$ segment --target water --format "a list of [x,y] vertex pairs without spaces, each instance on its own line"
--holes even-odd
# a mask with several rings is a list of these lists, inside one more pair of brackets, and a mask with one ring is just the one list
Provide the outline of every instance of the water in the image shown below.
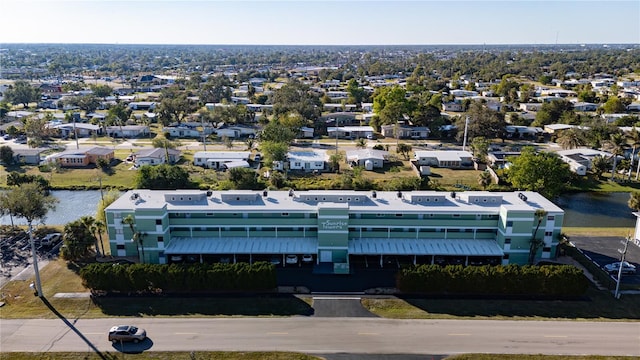
[[[55,209],[48,212],[46,218],[43,223],[46,225],[63,225],[78,219],[83,216],[94,216],[95,218],[98,203],[100,199],[100,190],[77,191],[59,190],[57,191],[51,191],[51,195],[60,201],[56,205]],[[11,225],[11,220],[9,216],[2,216],[0,219],[0,224],[5,225]],[[13,221],[15,225],[27,225],[24,219],[14,217]]]
[[554,202],[565,211],[564,223],[563,227],[635,227],[636,218],[627,204],[630,194],[628,193],[576,193],[562,196]]

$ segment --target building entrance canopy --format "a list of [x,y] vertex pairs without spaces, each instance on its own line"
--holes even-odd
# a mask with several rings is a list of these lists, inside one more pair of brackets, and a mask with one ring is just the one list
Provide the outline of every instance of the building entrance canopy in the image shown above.
[[256,237],[228,238],[183,237],[174,237],[165,249],[165,254],[171,255],[190,254],[313,254],[317,253],[318,242],[316,238],[290,238]]
[[425,255],[478,256],[503,256],[503,251],[494,240],[486,239],[401,239],[376,238],[363,238],[357,239],[349,240],[349,253],[352,255]]

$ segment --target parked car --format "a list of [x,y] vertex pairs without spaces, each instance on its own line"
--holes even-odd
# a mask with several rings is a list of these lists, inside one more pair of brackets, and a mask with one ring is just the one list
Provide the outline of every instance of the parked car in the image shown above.
[[280,265],[281,263],[280,257],[278,256],[273,256],[272,258],[271,256],[270,262],[271,264],[276,265]]
[[296,255],[287,255],[286,258],[286,264],[297,264],[298,262],[298,256]]
[[302,256],[302,262],[305,263],[310,263],[314,262],[313,255],[309,254],[306,254]]
[[[626,261],[625,260],[622,264],[622,274],[635,274],[636,272],[636,266]],[[621,262],[615,262],[606,265],[602,268],[606,271],[611,274],[617,274],[619,271]]]
[[119,325],[111,328],[108,335],[108,340],[114,342],[125,342],[131,341],[137,343],[146,339],[146,332],[144,329],[133,326],[127,325]]
[[50,246],[54,245],[61,239],[62,235],[61,233],[51,233],[46,235],[41,239],[40,240],[40,244],[43,246]]

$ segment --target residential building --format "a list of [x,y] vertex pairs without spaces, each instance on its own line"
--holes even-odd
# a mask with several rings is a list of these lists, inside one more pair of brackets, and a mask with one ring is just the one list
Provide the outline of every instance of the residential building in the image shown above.
[[331,138],[348,139],[369,138],[373,137],[374,131],[373,127],[369,126],[341,126],[339,127],[328,127],[327,129],[328,137]]
[[68,149],[64,151],[47,156],[45,160],[47,162],[57,162],[64,167],[84,167],[97,164],[99,159],[103,159],[110,164],[114,157],[114,150],[109,148],[97,146],[95,147],[90,147],[75,149]]
[[311,150],[307,151],[291,151],[287,153],[287,159],[284,161],[274,161],[273,166],[274,170],[293,170],[316,171],[323,171],[326,167],[327,162],[329,161],[329,156],[325,150]]
[[136,166],[151,165],[170,164],[174,164],[179,160],[181,155],[181,151],[175,149],[155,148],[145,149],[137,151],[133,155],[133,160]]
[[445,168],[468,168],[473,166],[473,155],[467,151],[450,151],[446,150],[426,151],[418,150],[420,151],[415,151],[415,155],[414,155],[417,165],[433,166]]
[[[349,273],[351,264],[366,264],[373,267],[383,266],[384,256],[393,256],[404,262],[417,264],[448,263],[468,264],[480,262],[496,264],[527,264],[532,235],[544,243],[538,251],[537,258],[554,259],[565,211],[536,192],[450,192],[420,191],[408,192],[320,191],[213,191],[181,190],[167,191],[138,189],[127,192],[105,209],[107,229],[111,253],[116,256],[144,256],[145,263],[168,263],[188,257],[198,262],[216,262],[223,256],[238,262],[253,262],[287,254],[312,254],[318,266],[328,266],[336,273]],[[143,251],[131,240],[133,236],[130,227],[121,221],[130,215],[135,219],[134,230],[144,234]],[[543,210],[544,216],[538,220],[535,213]]]
[[360,149],[356,150],[346,151],[346,158],[347,162],[352,166],[362,166],[366,170],[370,171],[379,168],[383,168],[384,164],[389,153],[387,151],[371,149]]
[[420,127],[412,126],[405,124],[401,124],[395,125],[385,125],[381,126],[381,132],[383,136],[392,138],[396,138],[396,133],[398,138],[403,139],[427,139],[430,133],[430,129],[427,127]]
[[225,164],[243,162],[243,165],[249,166],[248,162],[251,154],[249,151],[244,152],[218,151],[199,151],[194,154],[194,165],[200,166],[212,169],[221,169],[225,167]]
[[138,125],[127,125],[123,126],[107,126],[106,128],[107,136],[118,138],[136,138],[149,136],[150,131],[148,126]]

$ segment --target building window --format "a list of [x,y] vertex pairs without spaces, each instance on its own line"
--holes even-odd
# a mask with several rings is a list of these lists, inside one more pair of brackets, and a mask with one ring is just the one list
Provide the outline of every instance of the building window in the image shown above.
[[456,218],[461,216],[459,215],[461,214],[452,214],[452,217]]
[[125,249],[125,245],[123,244],[120,244],[116,245],[117,249],[119,250],[123,250]]
[[553,232],[545,232],[545,236],[548,237],[552,236]]
[[547,221],[554,221],[555,217],[554,219],[554,216],[548,216],[547,219]]
[[289,216],[289,213],[284,212],[280,214],[282,215],[280,216],[287,217]]
[[400,213],[396,213],[395,216],[397,217],[401,217],[404,215]]
[[116,228],[116,234],[120,234],[119,235],[123,234],[123,229],[120,229]]
[[509,258],[509,254],[504,254],[503,259],[508,260]]
[[156,225],[162,225],[162,220],[160,219],[156,219],[155,222]]
[[551,248],[549,247],[543,247],[543,252],[550,252],[551,250]]
[[510,244],[511,242],[511,238],[505,238],[505,244]]
[[163,241],[163,237],[162,236],[158,236],[157,242],[158,241],[160,243],[164,242]]
[[207,214],[205,215],[210,217],[215,215],[212,213],[205,213]]
[[513,221],[507,221],[506,226],[509,227],[513,227]]

